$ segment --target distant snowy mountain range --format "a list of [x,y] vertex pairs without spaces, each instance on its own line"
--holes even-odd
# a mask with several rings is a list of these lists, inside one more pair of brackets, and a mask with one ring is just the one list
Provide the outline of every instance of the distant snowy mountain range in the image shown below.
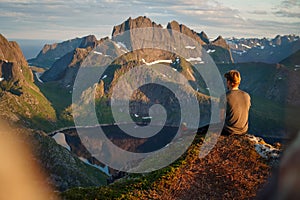
[[300,49],[300,43],[299,36],[293,35],[287,35],[283,36],[277,35],[275,38],[271,39],[264,38],[260,39],[256,38],[243,38],[239,39],[235,38],[226,39],[226,41],[230,47],[231,52],[235,63],[250,62],[277,63],[291,55]]

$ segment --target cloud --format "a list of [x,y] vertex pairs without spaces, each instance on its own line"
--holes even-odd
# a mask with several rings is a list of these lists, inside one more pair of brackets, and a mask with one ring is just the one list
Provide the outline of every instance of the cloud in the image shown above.
[[250,11],[247,13],[258,15],[266,15],[269,13],[267,11],[259,10],[253,10],[255,11]]
[[300,1],[298,0],[282,0],[280,4],[275,6],[273,14],[274,14],[278,17],[290,18],[294,18],[294,19],[299,21],[300,15],[299,11],[300,9]]
[[217,25],[221,25],[225,23],[239,23],[244,20],[243,19],[239,14],[240,14],[238,10],[232,9],[228,7],[224,6],[220,3],[216,1],[201,1],[199,4],[199,1],[189,1],[189,2],[185,4],[184,4],[182,0],[180,5],[172,6],[171,5],[172,10],[177,14],[174,15],[179,15],[187,21],[191,21],[194,23],[198,22],[206,24],[211,24],[212,26]]
[[[113,26],[121,23],[129,17],[145,16],[149,17],[157,23],[164,25],[173,20],[177,21],[191,27],[197,32],[204,31],[210,36],[214,37],[218,35],[232,36],[236,36],[236,33],[247,34],[254,34],[258,33],[269,32],[263,24],[273,20],[274,29],[280,29],[283,25],[290,30],[295,30],[296,28],[294,23],[299,22],[299,0],[295,1],[291,0],[283,0],[276,6],[271,9],[262,10],[260,6],[250,12],[245,5],[244,1],[237,1],[240,5],[234,8],[227,5],[226,1],[214,0],[176,0],[170,1],[156,0],[148,1],[136,0],[132,1],[122,0],[77,0],[73,1],[57,0],[0,0],[0,19],[1,31],[20,38],[29,37],[43,39],[69,39],[74,36],[85,33],[90,34],[95,34],[99,37],[110,36]],[[285,24],[281,22],[286,18],[293,19]],[[251,5],[255,6],[258,0],[252,0],[255,1]],[[236,2],[233,0],[227,0],[227,2]],[[272,31],[276,32],[273,28],[269,27]]]
[[[79,2],[61,1],[63,0],[45,1],[23,0],[14,0],[6,1],[0,0],[0,16],[1,32],[8,37],[13,38],[47,39],[70,39],[70,37],[75,37],[84,33],[93,34],[91,33],[99,34],[99,32],[103,32],[110,33],[104,23],[101,23],[101,28],[92,23],[97,19],[88,17],[96,15],[87,15],[83,16],[83,13],[89,13],[91,4],[84,4],[84,1]],[[98,31],[94,31],[96,26]]]
[[288,10],[282,10],[274,12],[275,15],[281,17],[296,18],[300,18],[300,14],[299,12],[295,13],[297,12],[292,12]]
[[17,12],[3,11],[4,12],[0,12],[0,17],[10,18],[11,16],[11,18],[26,17],[27,15],[23,13]]
[[300,7],[298,6],[300,6],[300,1],[298,0],[285,0],[281,2],[281,6],[283,6],[285,8],[290,8],[296,6]]

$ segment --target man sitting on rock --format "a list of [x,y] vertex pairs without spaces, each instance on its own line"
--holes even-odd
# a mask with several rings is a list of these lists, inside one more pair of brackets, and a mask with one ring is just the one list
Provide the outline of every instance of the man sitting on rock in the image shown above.
[[240,81],[241,83],[241,78],[240,73],[236,70],[231,70],[223,75],[226,79],[226,83],[228,91],[220,99],[220,115],[221,121],[225,121],[223,130],[221,134],[224,135],[232,135],[234,134],[239,135],[246,134],[248,130],[248,118],[249,110],[251,105],[250,98],[249,94],[239,89]]

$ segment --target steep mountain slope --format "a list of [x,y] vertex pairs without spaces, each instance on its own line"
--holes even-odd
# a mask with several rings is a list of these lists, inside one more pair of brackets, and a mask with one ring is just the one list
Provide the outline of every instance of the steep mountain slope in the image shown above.
[[226,39],[229,45],[233,56],[233,58],[236,63],[251,62],[277,63],[294,53],[300,49],[300,43],[299,36],[292,35],[288,35],[282,36],[277,35],[274,39],[267,39],[265,38],[261,39],[255,38],[243,39],[245,38],[239,39],[234,38],[230,39]]
[[[227,71],[233,69],[237,69],[241,72],[242,78],[241,89],[246,91],[250,94],[252,103],[250,111],[250,119],[249,130],[251,134],[259,135],[271,141],[278,141],[287,138],[291,133],[300,130],[298,114],[300,106],[300,96],[299,91],[300,85],[299,75],[300,71],[282,65],[259,63],[245,63],[243,64],[223,64],[218,65],[219,70],[221,75]],[[116,83],[128,70],[140,64],[136,61],[125,64],[119,64],[123,62],[119,61],[109,67],[102,77],[97,90],[96,98],[102,97],[96,101],[96,108],[98,119],[100,123],[114,123],[109,103],[108,103]],[[143,122],[142,118],[149,116],[147,104],[149,103],[150,105],[156,102],[170,102],[164,104],[168,108],[176,113],[176,106],[171,105],[172,99],[167,92],[160,92],[148,86],[132,95],[131,106],[131,115],[134,120]],[[198,90],[198,99],[201,103],[201,126],[209,121],[209,108],[210,102],[208,97],[202,94],[208,94],[205,83],[194,83],[194,80],[201,80],[189,65],[182,59],[180,64],[181,72],[190,82],[194,90]],[[87,110],[83,109],[79,113],[72,113],[83,119],[88,115]],[[132,82],[129,81],[123,85],[126,88],[131,88]],[[163,75],[154,73],[149,78],[155,78]],[[190,76],[189,70],[195,76]],[[88,98],[82,97],[82,102]],[[140,100],[146,104],[139,104]],[[122,106],[120,106],[120,114],[121,116]],[[85,96],[91,95],[88,91]],[[138,80],[135,76],[132,80]],[[119,58],[121,59],[128,60],[128,58]],[[167,81],[175,81],[171,79]],[[140,77],[144,76],[141,73]],[[119,95],[122,96],[122,91]],[[159,57],[163,59],[166,57]],[[181,97],[184,99],[187,97]]]
[[232,63],[234,62],[234,58],[232,56],[229,45],[227,43],[223,38],[224,37],[220,36],[207,45],[204,45],[204,48],[206,48],[208,53],[210,54],[216,63]]
[[106,185],[107,176],[97,168],[90,166],[86,164],[76,156],[69,151],[65,148],[55,142],[52,138],[48,137],[45,133],[34,132],[31,137],[33,137],[33,141],[29,142],[34,146],[34,150],[35,155],[38,159],[39,163],[47,174],[48,182],[54,186],[57,189],[61,191],[71,188],[76,187],[84,187],[102,185]]
[[46,44],[40,52],[36,58],[30,59],[28,61],[30,64],[36,66],[44,68],[50,68],[53,64],[56,61],[66,54],[71,52],[75,50],[77,48],[84,48],[89,47],[87,46],[93,47],[97,44],[95,44],[96,39],[94,35],[90,35],[82,38],[77,38],[59,43],[50,44]]
[[299,67],[300,69],[300,50],[297,51],[291,55],[281,61],[280,63],[285,65],[287,66],[294,67],[294,70],[298,70]]
[[[121,54],[120,50],[115,43],[113,43],[109,38],[104,38],[100,40],[96,40],[95,36],[87,37],[93,40],[84,40],[78,49],[77,48],[63,56],[55,62],[53,63],[52,67],[43,74],[41,78],[44,82],[59,81],[64,87],[68,88],[73,85],[75,79],[79,68],[82,62],[86,59],[89,54],[93,54],[99,55],[99,62],[101,62],[101,55],[98,54],[103,54],[103,57],[111,56],[116,57]],[[101,49],[97,51],[93,51],[93,47],[96,45],[101,45]]]
[[82,49],[78,48],[66,54],[60,59],[53,64],[51,68],[44,73],[41,77],[41,80],[45,82],[53,81],[57,81],[63,79],[64,75],[66,75],[67,72],[66,72],[68,68],[75,67],[73,68],[77,67],[78,68],[83,59],[87,57],[88,52],[86,49]]
[[[28,149],[30,154],[28,160],[24,160],[24,163],[30,163],[34,162],[38,166],[37,171],[45,175],[39,182],[40,187],[47,185],[51,186],[55,190],[63,191],[75,187],[82,187],[106,185],[106,180],[107,176],[97,169],[86,164],[70,153],[70,151],[56,143],[55,140],[47,136],[44,132],[27,129],[21,126],[5,125],[3,119],[1,119],[0,132],[1,142],[5,143],[7,141],[4,140],[6,135],[13,137],[18,141],[14,143],[21,146],[25,144]],[[12,152],[8,151],[0,155],[9,157],[14,155]],[[15,173],[6,168],[6,171],[1,171],[1,173]],[[21,169],[26,166],[24,166],[14,166]],[[18,146],[12,147],[17,149],[20,147]],[[13,156],[10,160],[14,160]],[[14,165],[12,161],[11,165]]]
[[38,88],[33,84],[33,75],[18,45],[13,42],[9,42],[0,34],[0,50],[1,54],[0,65],[0,98],[1,116],[7,119],[25,124],[30,127],[41,128],[45,125],[49,125],[56,120],[55,112],[48,100],[44,97]]
[[16,42],[12,41],[9,42],[4,36],[0,34],[0,58],[1,60],[5,60],[11,62],[16,62],[18,65],[22,66],[26,66],[27,64],[27,62],[19,46]]

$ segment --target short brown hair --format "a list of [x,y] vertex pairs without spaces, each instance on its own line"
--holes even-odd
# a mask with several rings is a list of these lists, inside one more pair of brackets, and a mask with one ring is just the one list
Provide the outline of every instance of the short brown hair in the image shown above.
[[231,83],[231,86],[237,86],[239,85],[241,81],[241,77],[239,71],[235,70],[231,70],[227,72],[224,75],[224,76],[227,80],[228,81]]

